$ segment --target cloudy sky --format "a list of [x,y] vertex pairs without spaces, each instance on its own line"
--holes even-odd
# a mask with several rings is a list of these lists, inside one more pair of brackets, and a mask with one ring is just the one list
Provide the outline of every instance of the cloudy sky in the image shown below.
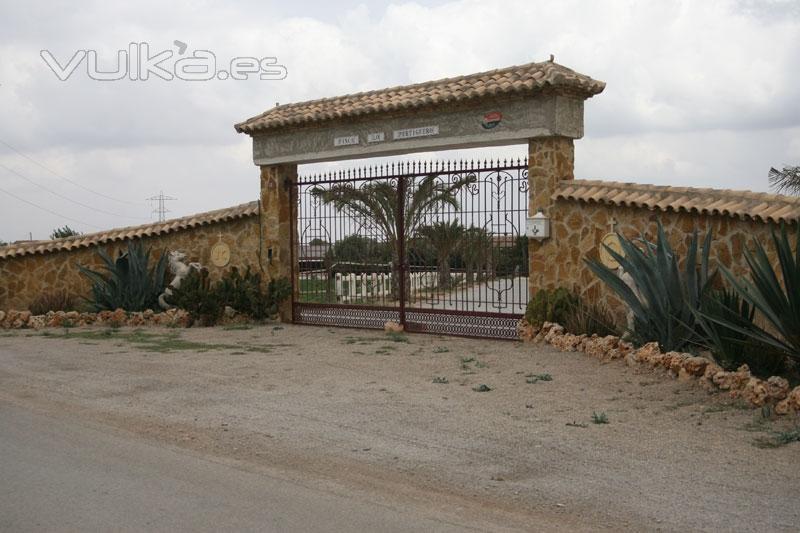
[[[152,2],[0,0],[0,239],[46,238],[52,228],[66,224],[85,232],[152,221],[150,197],[162,191],[179,199],[168,203],[173,217],[254,200],[258,193],[258,172],[251,162],[249,137],[235,133],[232,125],[273,105],[470,73],[555,57],[557,62],[608,83],[605,92],[586,103],[586,138],[575,142],[577,177],[663,184],[765,190],[768,167],[800,163],[800,8],[799,0],[607,1],[567,0],[313,2],[248,0],[225,2]],[[119,50],[127,50],[130,42],[148,42],[152,54],[171,49],[178,58],[175,40],[188,44],[188,50],[210,50],[222,64],[234,57],[274,57],[288,71],[285,80],[142,80],[95,81],[87,75],[88,54],[64,82],[43,61],[42,50],[64,66],[80,51],[95,51],[100,70],[113,70]],[[524,146],[479,151],[480,155],[524,155]],[[466,153],[438,152],[425,158],[463,157]]]

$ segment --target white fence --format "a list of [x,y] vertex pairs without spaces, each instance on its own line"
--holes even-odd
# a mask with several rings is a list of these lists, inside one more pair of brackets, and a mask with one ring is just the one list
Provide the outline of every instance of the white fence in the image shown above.
[[[336,273],[335,278],[335,292],[337,301],[344,302],[390,297],[392,295],[393,273],[354,273],[346,274]],[[409,274],[410,280],[410,290],[412,294],[419,291],[436,288],[438,283],[438,276],[436,272],[417,272]]]

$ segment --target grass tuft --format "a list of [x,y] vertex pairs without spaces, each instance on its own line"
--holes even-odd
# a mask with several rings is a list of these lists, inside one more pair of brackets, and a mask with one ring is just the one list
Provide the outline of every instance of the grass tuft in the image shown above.
[[386,335],[389,340],[393,342],[402,343],[409,343],[408,337],[404,333],[396,332],[388,332]]
[[755,440],[754,445],[760,448],[778,448],[794,442],[800,442],[800,427],[791,430],[770,432],[772,433],[770,437],[762,437]]
[[599,412],[601,413],[593,412],[591,417],[592,423],[597,424],[608,424],[609,420],[605,412]]
[[540,374],[528,374],[524,377],[526,377],[526,383],[531,384],[537,383],[538,381],[548,382],[553,380],[552,376],[548,373],[542,373]]

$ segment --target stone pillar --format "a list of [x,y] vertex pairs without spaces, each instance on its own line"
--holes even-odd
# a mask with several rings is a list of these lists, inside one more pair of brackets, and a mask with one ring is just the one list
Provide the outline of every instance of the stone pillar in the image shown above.
[[[297,250],[292,251],[292,228],[296,226],[297,211],[292,196],[293,185],[297,178],[297,164],[292,164],[261,166],[261,191],[260,195],[261,207],[261,255],[260,259],[262,268],[266,274],[265,281],[285,277],[291,279],[293,271],[297,274],[297,269],[293,269],[293,263],[296,259]],[[292,313],[292,304],[291,299],[279,307],[281,321],[291,321]],[[294,283],[295,290],[298,290],[298,283]]]
[[[533,215],[540,209],[551,219],[551,230],[553,220],[559,215],[554,208],[552,196],[559,181],[574,179],[574,150],[573,139],[565,137],[543,137],[529,139],[529,216]],[[558,286],[558,269],[555,262],[557,236],[551,231],[551,237],[541,242],[533,239],[529,240],[529,289],[531,297],[541,288],[551,289]]]

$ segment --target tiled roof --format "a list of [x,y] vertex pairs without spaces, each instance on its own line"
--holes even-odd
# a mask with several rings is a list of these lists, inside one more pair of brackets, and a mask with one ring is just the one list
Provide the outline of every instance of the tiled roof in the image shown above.
[[473,100],[478,101],[500,95],[520,95],[536,93],[548,89],[587,98],[604,91],[605,84],[551,61],[516,66],[463,76],[336,97],[277,106],[234,126],[237,131],[250,134],[272,128],[312,123],[336,119],[432,106],[438,104]]
[[196,214],[190,216],[144,225],[113,229],[101,232],[60,239],[44,241],[31,241],[8,245],[0,248],[0,260],[17,256],[39,254],[90,247],[106,243],[134,238],[162,235],[195,227],[257,215],[259,210],[258,201],[248,203],[223,209]]
[[722,190],[706,188],[675,187],[593,180],[567,180],[559,183],[558,188],[551,198],[625,206],[722,216],[776,223],[784,222],[793,223],[800,221],[800,197],[796,197],[747,191]]

